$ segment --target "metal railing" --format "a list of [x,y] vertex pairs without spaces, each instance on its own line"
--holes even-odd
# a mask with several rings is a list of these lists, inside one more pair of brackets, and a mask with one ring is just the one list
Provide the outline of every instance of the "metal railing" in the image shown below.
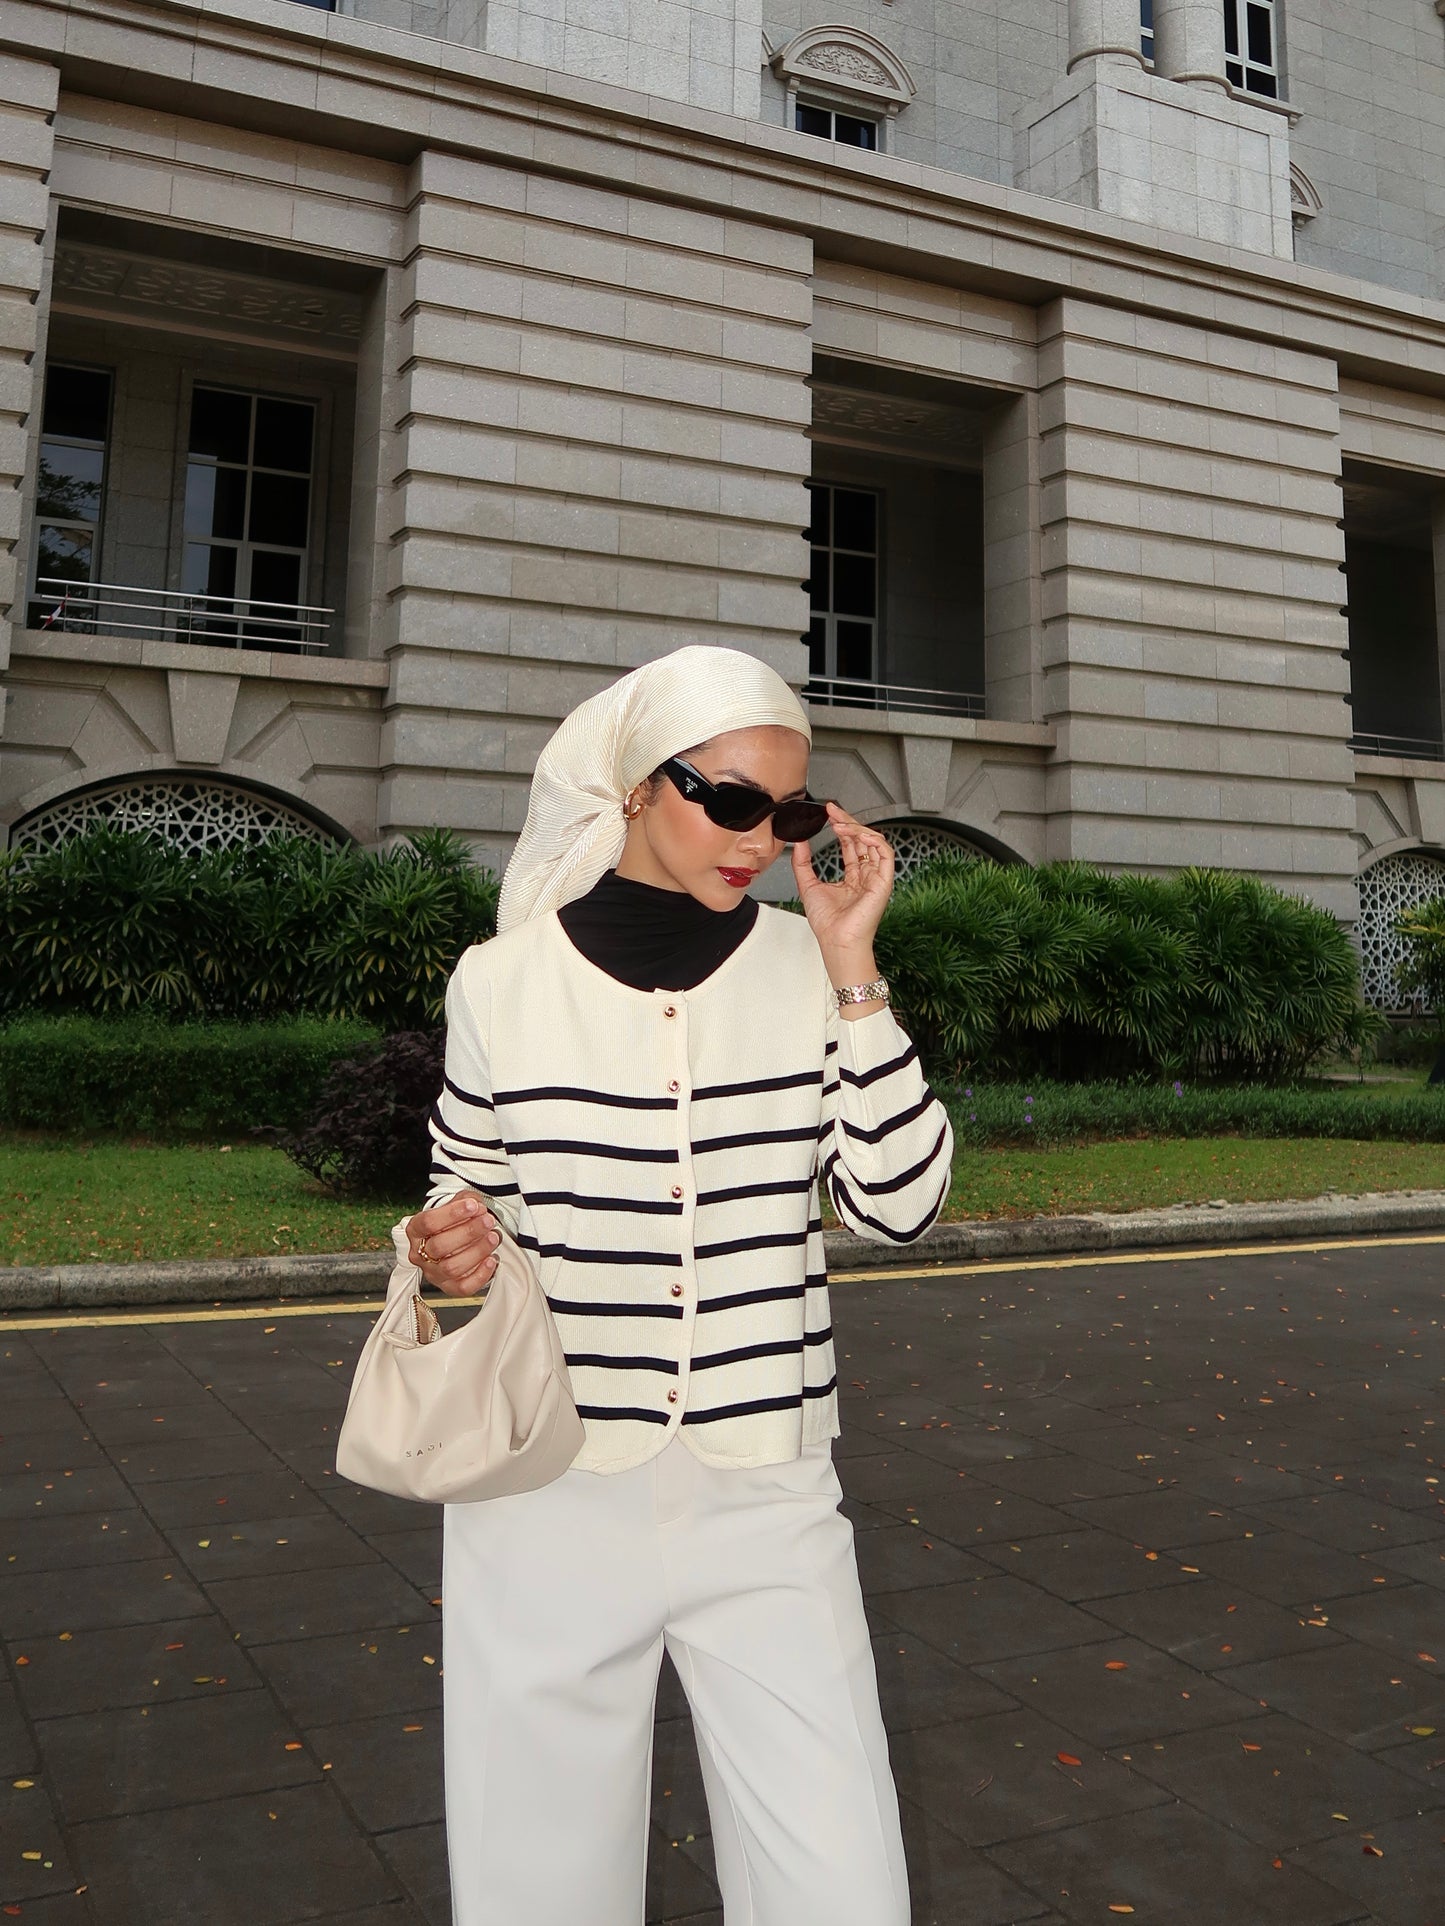
[[113,584],[68,582],[58,578],[39,578],[31,602],[30,627],[52,632],[124,634],[147,640],[176,641],[223,647],[249,647],[306,652],[322,649],[333,609]]
[[804,685],[803,694],[809,700],[824,706],[858,708],[886,712],[946,714],[982,720],[985,712],[983,695],[903,685],[883,684],[848,678],[814,676]]
[[1404,737],[1356,732],[1350,738],[1350,746],[1356,753],[1422,760],[1445,761],[1445,742],[1435,739]]

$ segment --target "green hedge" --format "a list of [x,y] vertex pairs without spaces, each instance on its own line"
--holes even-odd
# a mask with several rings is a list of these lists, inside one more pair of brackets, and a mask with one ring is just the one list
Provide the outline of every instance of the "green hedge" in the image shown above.
[[[1346,1089],[1264,1088],[1248,1085],[1191,1086],[1184,1084],[1007,1082],[979,1081],[942,1091],[960,1145],[1054,1144],[1135,1137],[1198,1138],[1231,1134],[1259,1138],[1320,1138],[1445,1143],[1445,1085],[1376,1096]],[[1440,1183],[1445,1187],[1445,1152],[1441,1155]]]
[[337,1060],[378,1044],[380,1031],[361,1022],[300,1019],[242,1024],[171,1024],[144,1016],[115,1020],[81,1017],[21,1018],[0,1029],[0,1125],[13,1128],[93,1132],[122,1131],[153,1135],[242,1135],[255,1125],[297,1129],[313,1111],[328,1071]]
[[877,952],[899,1010],[934,1078],[950,1082],[972,1072],[1076,1081],[1160,1075],[1278,1082],[1292,1080],[1321,1054],[1346,1051],[1370,1040],[1380,1023],[1361,1000],[1357,959],[1344,929],[1326,912],[1243,874],[1194,868],[1169,879],[1111,876],[1080,863],[1035,868],[941,858],[901,883],[878,934]]
[[236,1019],[306,1015],[353,1018],[394,1030],[427,1028],[440,1020],[447,977],[465,948],[495,930],[496,879],[473,864],[465,844],[447,832],[430,832],[380,856],[294,838],[196,856],[147,836],[101,827],[40,854],[22,851],[0,858],[0,1013],[39,1012]]

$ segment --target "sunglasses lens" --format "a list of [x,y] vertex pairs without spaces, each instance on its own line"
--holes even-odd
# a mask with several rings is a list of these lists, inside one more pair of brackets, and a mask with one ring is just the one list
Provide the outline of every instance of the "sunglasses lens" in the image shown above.
[[809,800],[788,801],[779,805],[774,813],[774,832],[780,840],[791,843],[810,840],[821,832],[828,820],[826,803]]
[[772,799],[767,795],[743,786],[726,784],[718,786],[704,805],[707,817],[719,826],[734,831],[750,830],[762,822],[773,809]]

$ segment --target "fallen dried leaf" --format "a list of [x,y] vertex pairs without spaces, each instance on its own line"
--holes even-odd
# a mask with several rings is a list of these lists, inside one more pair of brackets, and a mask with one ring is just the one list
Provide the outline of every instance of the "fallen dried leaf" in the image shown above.
[[1064,1752],[1060,1752],[1055,1755],[1059,1763],[1069,1768],[1080,1768],[1082,1763],[1078,1757]]

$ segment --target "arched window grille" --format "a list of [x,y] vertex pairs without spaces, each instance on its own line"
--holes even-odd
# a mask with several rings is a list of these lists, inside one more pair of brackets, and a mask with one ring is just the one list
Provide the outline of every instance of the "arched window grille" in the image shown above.
[[195,854],[286,836],[302,836],[321,841],[335,841],[334,837],[301,812],[277,800],[232,784],[180,776],[130,779],[63,797],[25,817],[11,832],[11,848],[40,851],[53,848],[102,824],[119,830],[144,832]]
[[1375,1008],[1391,1014],[1422,1014],[1425,1007],[1421,996],[1408,996],[1398,987],[1397,970],[1405,955],[1406,942],[1394,929],[1395,919],[1403,912],[1445,892],[1445,859],[1422,852],[1404,852],[1385,857],[1362,872],[1359,879],[1360,909],[1356,940],[1360,952],[1362,989],[1366,1001]]
[[[898,822],[880,822],[870,825],[885,836],[895,851],[895,874],[899,879],[937,856],[948,854],[976,860],[984,853],[964,836],[931,823],[902,821]],[[836,881],[842,874],[841,848],[834,840],[814,855],[814,867],[823,880]]]

